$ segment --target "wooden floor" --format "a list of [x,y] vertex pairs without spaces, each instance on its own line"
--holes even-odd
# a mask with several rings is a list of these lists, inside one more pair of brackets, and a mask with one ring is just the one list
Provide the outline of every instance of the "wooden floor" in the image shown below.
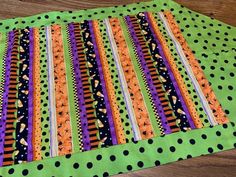
[[[127,4],[135,2],[141,2],[142,0],[86,0],[0,0],[1,9],[0,10],[0,19],[12,18],[22,16],[28,16],[45,12],[53,11],[58,10],[74,10],[90,8],[103,7],[110,6]],[[177,2],[193,10],[201,13],[215,18],[232,25],[236,26],[236,0],[174,0]],[[143,0],[144,2],[149,0]]]
[[[236,177],[236,150],[232,150],[219,153],[186,160],[152,168],[121,175],[117,175],[117,177]],[[139,0],[72,0],[0,0],[1,7],[0,10],[0,19],[4,19],[9,18],[23,16],[28,16],[44,12],[59,10],[76,10],[80,9],[100,7],[111,6],[115,5],[126,4],[141,1]],[[193,10],[201,13],[215,18],[229,24],[236,26],[236,0],[177,0],[175,1]]]

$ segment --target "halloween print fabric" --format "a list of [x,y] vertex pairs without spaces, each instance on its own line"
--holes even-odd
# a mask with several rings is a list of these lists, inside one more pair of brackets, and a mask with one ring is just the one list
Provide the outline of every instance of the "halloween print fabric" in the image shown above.
[[[80,23],[69,23],[66,27],[69,32],[67,40],[71,57],[74,90],[70,90],[76,95],[76,110],[79,115],[75,121],[82,136],[80,151],[86,151],[125,143],[126,134],[131,134],[122,128],[122,118],[116,114],[123,111],[117,103],[115,110],[113,107],[115,96],[111,97],[115,90],[114,85],[108,86],[107,79],[111,82],[114,76],[112,71],[102,65],[104,61],[110,62],[99,48],[105,48],[102,39],[99,43],[99,23],[104,23],[114,59],[114,64],[118,72],[118,83],[122,89],[120,96],[127,102],[123,102],[128,112],[126,117],[133,134],[132,142],[181,131],[190,131],[197,128],[204,128],[198,115],[196,108],[190,106],[188,101],[193,102],[187,91],[184,81],[178,77],[179,73],[168,48],[163,46],[163,36],[155,30],[159,28],[151,12],[141,12],[136,15],[126,16],[122,19],[112,18],[99,22],[95,20],[86,20]],[[36,90],[33,77],[35,68],[34,63],[35,47],[40,45],[39,41],[35,42],[37,28],[28,28],[13,32],[16,36],[10,36],[10,31],[7,37],[18,38],[18,42],[15,47],[18,48],[18,56],[16,53],[17,66],[11,66],[10,71],[19,71],[9,76],[11,82],[14,78],[17,91],[15,103],[17,111],[17,121],[13,132],[15,144],[12,160],[12,164],[23,163],[35,159],[33,151],[35,145],[32,140],[41,135],[33,134],[35,117],[34,108],[38,106],[33,100],[41,93],[34,94]],[[50,143],[50,157],[72,153],[73,144],[71,120],[69,104],[66,69],[66,62],[64,58],[64,52],[62,34],[62,29],[58,24],[43,28],[46,44],[41,50],[46,50],[48,70],[48,95],[49,103],[48,107],[49,113],[48,121],[50,128],[50,138],[43,140]],[[213,108],[206,113],[217,109],[221,116],[221,106],[217,103],[213,105],[208,101],[209,106],[202,105],[202,109]],[[214,122],[208,118],[211,125],[227,123],[228,118],[217,121],[218,112],[214,111]],[[167,19],[162,12],[162,19],[171,26],[175,22],[170,13]],[[130,49],[134,51],[135,57],[130,56]],[[197,78],[191,84],[199,84]],[[127,45],[126,39],[131,42],[132,46]],[[190,70],[195,70],[189,62]],[[128,36],[123,35],[125,29]],[[2,161],[7,160],[2,155]],[[45,130],[42,126],[41,134]],[[153,114],[148,113],[150,108]],[[126,28],[122,28],[121,22]],[[195,62],[193,57],[191,63]]]
[[[151,166],[218,151],[233,148],[235,140],[235,130],[234,115],[229,104],[225,100],[221,101],[224,96],[217,91],[214,78],[209,79],[213,74],[208,72],[208,63],[198,58],[207,56],[198,50],[198,41],[194,45],[189,38],[192,34],[186,29],[191,28],[179,20],[174,11],[168,8],[176,4],[171,1],[167,4],[160,0],[127,6],[118,6],[119,12],[127,8],[125,14],[104,16],[105,10],[98,13],[100,18],[85,18],[81,15],[73,16],[73,12],[68,12],[73,18],[61,21],[61,16],[54,17],[60,21],[41,25],[17,26],[13,29],[0,30],[0,65],[1,69],[0,117],[0,175],[37,176],[46,174],[50,176],[54,175],[49,168],[61,168],[61,173],[56,173],[57,177],[63,174],[63,169],[67,171],[69,176],[77,176],[75,169],[80,170],[81,176],[106,176]],[[99,165],[99,163],[107,163],[115,162],[114,168]],[[217,149],[212,147],[212,139],[216,135]],[[231,142],[226,145],[221,142],[226,138]],[[228,83],[229,95],[234,86]],[[155,5],[159,3],[163,6],[161,10]],[[112,14],[111,8],[107,8],[108,14]],[[178,6],[178,10],[182,8],[188,13],[192,12]],[[49,19],[50,15],[45,15],[44,19]],[[234,100],[230,94],[228,100]],[[129,165],[126,157],[131,159]],[[39,22],[42,16],[37,16]],[[230,77],[235,75],[230,71]],[[213,59],[214,64],[219,60]],[[31,170],[36,167],[36,171]]]

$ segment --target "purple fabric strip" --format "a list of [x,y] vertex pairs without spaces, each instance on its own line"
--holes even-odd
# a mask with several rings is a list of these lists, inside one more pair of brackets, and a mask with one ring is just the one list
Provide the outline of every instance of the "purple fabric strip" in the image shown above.
[[34,91],[33,84],[33,75],[34,51],[34,41],[33,30],[34,29],[30,28],[29,37],[29,73],[29,80],[28,87],[29,91],[28,98],[28,132],[27,141],[28,145],[27,154],[27,159],[28,161],[32,161],[33,159],[33,150],[32,146],[33,146],[32,142],[33,124],[33,98]]
[[185,113],[186,113],[186,116],[190,125],[191,129],[195,129],[195,126],[188,109],[182,96],[180,92],[180,90],[177,83],[172,71],[168,62],[165,56],[161,45],[160,42],[157,37],[154,31],[153,27],[147,14],[147,12],[144,13],[147,21],[149,25],[150,29],[153,34],[153,36],[158,46],[159,51],[161,56],[162,56],[163,60],[168,71],[170,77],[175,88],[177,94],[181,103]]
[[102,66],[98,49],[97,43],[96,43],[94,31],[92,21],[89,21],[89,27],[92,39],[92,42],[93,44],[96,57],[97,60],[96,61],[98,66],[99,76],[100,74],[100,79],[104,96],[104,100],[106,105],[108,120],[110,127],[110,129],[112,140],[113,145],[115,145],[117,144],[117,140],[115,128],[114,124],[113,119],[112,113],[108,96],[107,92],[104,78],[103,73]]
[[5,76],[4,89],[3,98],[2,111],[2,115],[0,121],[1,128],[0,131],[0,151],[0,166],[2,166],[4,153],[4,147],[5,131],[7,115],[8,97],[10,77],[10,68],[11,56],[11,52],[13,47],[14,37],[14,32],[12,31],[8,33],[8,46],[6,55],[5,66],[5,73],[4,78]]
[[150,90],[156,109],[161,119],[161,122],[164,129],[165,134],[169,134],[172,132],[167,122],[166,116],[165,116],[163,108],[157,94],[156,89],[154,85],[153,81],[148,68],[145,61],[140,44],[139,45],[138,39],[133,28],[131,21],[129,16],[126,16],[125,18],[130,32],[136,48],[137,49],[137,53],[139,57],[141,64],[143,70],[146,78],[146,80],[150,88]]
[[81,73],[79,67],[79,59],[76,46],[75,36],[74,31],[74,27],[72,23],[71,22],[68,26],[70,39],[71,44],[71,48],[73,59],[73,67],[75,75],[76,85],[78,101],[79,101],[80,115],[81,125],[83,134],[84,150],[86,151],[91,149],[89,136],[88,125],[87,119],[86,108],[84,104],[85,100],[84,99],[83,86],[81,80]]

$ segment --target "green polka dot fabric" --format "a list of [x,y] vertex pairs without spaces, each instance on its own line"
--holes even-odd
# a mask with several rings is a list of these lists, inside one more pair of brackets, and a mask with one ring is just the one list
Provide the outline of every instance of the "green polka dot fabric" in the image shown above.
[[39,176],[52,177],[102,177],[120,174],[213,153],[236,148],[236,93],[236,28],[188,9],[170,0],[155,0],[147,2],[143,2],[127,5],[76,11],[51,12],[28,17],[0,20],[0,165],[0,177],[35,177]]

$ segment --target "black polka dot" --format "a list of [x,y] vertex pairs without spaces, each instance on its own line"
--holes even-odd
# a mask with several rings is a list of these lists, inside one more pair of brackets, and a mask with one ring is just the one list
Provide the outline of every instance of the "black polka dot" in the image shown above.
[[236,131],[232,133],[234,134],[232,135],[236,136]]
[[12,168],[11,167],[8,171],[9,174],[13,174],[15,170]]
[[132,170],[132,166],[130,165],[128,165],[127,168],[128,171],[131,171]]
[[79,168],[79,164],[78,163],[74,163],[73,166],[74,169],[78,169]]
[[56,161],[55,164],[56,167],[59,167],[60,166],[60,162],[58,161]]
[[209,153],[213,153],[213,148],[209,147],[208,150]]
[[164,152],[163,151],[163,150],[160,146],[158,149],[157,147],[157,152],[160,153]]
[[98,161],[102,159],[102,154],[101,156],[100,154],[96,156],[96,158]]
[[142,147],[139,148],[140,153],[144,153],[145,149]]
[[155,162],[155,166],[159,166],[161,164],[159,160],[156,160]]
[[221,132],[220,131],[216,131],[216,134],[217,136],[221,136]]
[[179,138],[178,141],[177,139],[178,144],[182,144],[183,142],[183,140]]
[[29,172],[27,169],[24,169],[22,172],[23,177],[24,176],[27,176]]
[[149,139],[148,142],[148,144],[153,144],[153,140],[151,139]]
[[144,165],[145,164],[141,161],[140,161],[137,163],[138,167],[142,168]]
[[91,169],[93,167],[93,163],[92,162],[88,162],[87,164],[87,168]]
[[70,157],[71,159],[71,154],[67,154],[66,156],[65,154],[65,158],[69,159]]
[[190,144],[194,145],[195,144],[195,140],[193,139],[191,139],[189,140]]
[[124,150],[123,153],[125,156],[129,155],[129,151],[128,150]]
[[226,129],[228,128],[228,125],[227,124],[223,124],[223,128]]
[[191,155],[187,155],[187,159],[192,158],[192,156]]
[[176,148],[173,146],[171,146],[170,149],[171,152],[175,152]]
[[109,173],[108,172],[104,172],[103,175],[103,177],[108,177],[109,175]]
[[43,168],[43,164],[39,164],[37,167],[38,170],[42,170]]
[[207,139],[207,135],[205,134],[203,134],[201,135],[202,139]]
[[110,158],[111,161],[115,161],[116,159],[117,158],[113,155],[111,155]]
[[223,150],[223,145],[219,144],[217,146],[218,149]]

